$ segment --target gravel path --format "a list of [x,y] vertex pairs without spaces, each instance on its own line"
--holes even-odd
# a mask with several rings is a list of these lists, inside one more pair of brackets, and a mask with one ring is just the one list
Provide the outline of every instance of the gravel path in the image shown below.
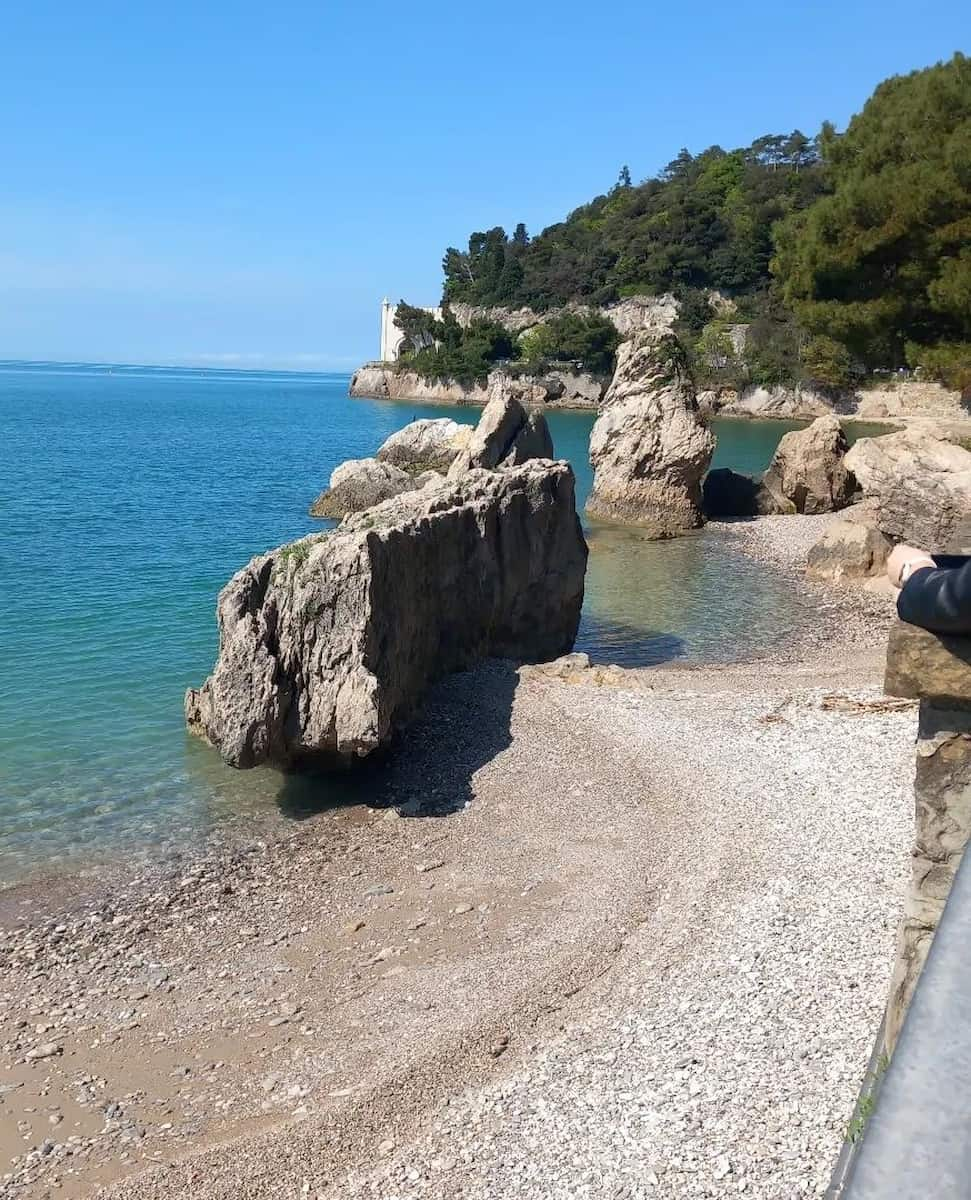
[[107,1200],[394,1200],[459,1198],[795,1197],[823,1192],[883,1008],[908,857],[915,711],[879,703],[882,630],[862,619],[839,641],[837,621],[799,662],[632,672],[513,670],[501,663],[444,681],[391,760],[367,771],[356,804],[310,816],[292,836],[203,852],[62,903],[30,888],[0,896],[0,1149],[0,1195],[13,1199],[100,1196]]

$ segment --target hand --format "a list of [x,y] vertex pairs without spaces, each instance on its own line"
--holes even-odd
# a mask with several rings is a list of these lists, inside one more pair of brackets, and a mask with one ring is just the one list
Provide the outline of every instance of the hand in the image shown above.
[[927,552],[905,544],[899,544],[893,550],[888,558],[886,566],[887,575],[892,585],[898,588],[902,587],[900,575],[905,565],[911,564],[911,571],[925,567],[934,567],[935,563]]

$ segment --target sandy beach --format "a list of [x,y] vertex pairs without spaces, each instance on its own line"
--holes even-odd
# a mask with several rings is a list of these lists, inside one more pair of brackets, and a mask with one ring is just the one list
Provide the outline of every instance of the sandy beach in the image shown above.
[[[914,707],[879,699],[888,603],[819,590],[819,621],[795,633],[785,659],[722,667],[567,673],[492,663],[442,682],[389,761],[368,769],[369,803],[319,813],[268,836],[223,843],[132,876],[120,868],[82,886],[19,888],[0,894],[0,1127],[0,1193],[7,1197],[220,1198],[592,1197],[817,1196],[826,1189],[883,1009],[911,837]],[[798,532],[811,533],[801,516],[739,526],[731,536],[801,587]]]

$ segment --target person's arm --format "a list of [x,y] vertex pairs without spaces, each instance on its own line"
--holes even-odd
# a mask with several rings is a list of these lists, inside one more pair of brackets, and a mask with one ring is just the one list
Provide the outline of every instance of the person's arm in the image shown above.
[[950,634],[971,634],[971,558],[963,566],[949,569],[918,563],[903,584],[897,603],[898,614],[903,621],[937,633]]

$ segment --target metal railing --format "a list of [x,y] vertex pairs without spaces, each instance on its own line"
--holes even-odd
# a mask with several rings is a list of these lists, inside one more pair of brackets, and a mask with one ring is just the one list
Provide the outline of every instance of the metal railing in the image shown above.
[[958,870],[923,972],[919,979],[904,1025],[859,1149],[851,1164],[841,1194],[848,1200],[956,1200],[971,1196],[971,866],[965,858]]

